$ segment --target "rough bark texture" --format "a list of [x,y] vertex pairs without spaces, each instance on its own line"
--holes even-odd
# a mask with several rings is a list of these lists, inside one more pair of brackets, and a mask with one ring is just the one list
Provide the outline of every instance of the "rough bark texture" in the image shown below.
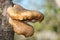
[[8,22],[8,16],[6,15],[6,11],[7,7],[14,5],[12,4],[12,0],[0,0],[0,40],[14,40],[14,33],[12,29],[12,28]]

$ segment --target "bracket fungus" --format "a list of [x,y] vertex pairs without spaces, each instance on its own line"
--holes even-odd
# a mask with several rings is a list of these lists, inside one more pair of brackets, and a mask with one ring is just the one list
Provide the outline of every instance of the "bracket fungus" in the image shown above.
[[27,25],[26,23],[20,21],[14,20],[10,18],[9,19],[9,23],[12,25],[14,32],[18,34],[19,35],[25,35],[27,37],[31,36],[32,34],[33,36],[34,31],[33,27],[31,25]]
[[[44,15],[41,13],[37,11],[24,9],[23,7],[18,5],[13,5],[15,6],[11,6],[7,8],[7,13],[10,18],[9,19],[9,23],[12,25],[14,32],[20,35],[26,35],[24,36],[29,37],[33,35],[34,31],[33,27],[30,25],[24,22],[24,21],[29,22],[27,21],[33,22],[39,21],[40,22],[44,19]],[[33,20],[34,20],[35,21],[33,21]]]

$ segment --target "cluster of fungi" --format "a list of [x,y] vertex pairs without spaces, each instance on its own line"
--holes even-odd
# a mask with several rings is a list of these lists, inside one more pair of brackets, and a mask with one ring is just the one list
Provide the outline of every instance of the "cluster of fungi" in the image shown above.
[[34,22],[39,21],[40,22],[44,19],[44,15],[41,13],[37,11],[24,9],[22,6],[18,5],[14,4],[16,5],[11,6],[7,8],[7,13],[9,17],[9,22],[12,26],[15,33],[20,35],[24,35],[25,37],[29,37],[33,35],[34,31],[33,27],[25,22]]

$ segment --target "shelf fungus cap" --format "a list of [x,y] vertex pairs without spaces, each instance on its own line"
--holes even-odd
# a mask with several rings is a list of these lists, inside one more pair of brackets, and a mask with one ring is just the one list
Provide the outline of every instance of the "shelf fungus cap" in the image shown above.
[[15,5],[12,7],[8,7],[7,9],[7,13],[12,19],[19,20],[29,20],[27,21],[31,20],[29,21],[35,20],[36,22],[36,20],[41,22],[44,18],[44,15],[40,12],[37,11],[24,9],[25,8],[18,6],[20,5]]
[[33,27],[23,22],[14,20],[10,18],[9,21],[9,22],[12,26],[15,33],[19,35],[24,35],[25,37],[29,37],[33,35],[34,34],[34,30]]

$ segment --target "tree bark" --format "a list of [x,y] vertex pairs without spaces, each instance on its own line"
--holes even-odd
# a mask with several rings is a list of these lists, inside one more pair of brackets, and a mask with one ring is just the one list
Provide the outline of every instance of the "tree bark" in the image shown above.
[[11,26],[8,21],[8,17],[6,13],[7,6],[8,7],[13,5],[12,0],[0,0],[0,40],[14,40],[14,33]]

